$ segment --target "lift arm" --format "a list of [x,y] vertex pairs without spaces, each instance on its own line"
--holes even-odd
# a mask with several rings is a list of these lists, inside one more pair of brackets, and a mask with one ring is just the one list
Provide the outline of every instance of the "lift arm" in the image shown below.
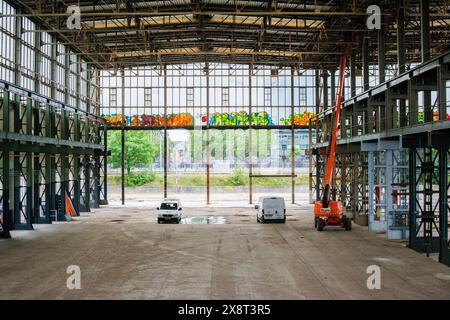
[[337,134],[338,127],[341,108],[342,97],[344,81],[344,77],[345,71],[348,61],[350,46],[346,44],[345,50],[340,60],[340,65],[338,83],[338,90],[336,95],[333,120],[331,131],[331,138],[327,154],[325,173],[324,180],[324,190],[322,200],[322,207],[327,209],[330,195],[330,184],[333,170],[335,166],[335,157]]

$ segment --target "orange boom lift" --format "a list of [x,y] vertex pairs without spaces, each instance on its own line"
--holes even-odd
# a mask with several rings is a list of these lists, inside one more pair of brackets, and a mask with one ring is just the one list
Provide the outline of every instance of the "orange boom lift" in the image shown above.
[[321,201],[316,201],[314,206],[315,226],[318,231],[322,231],[326,225],[337,226],[341,226],[347,230],[351,230],[351,219],[343,215],[343,207],[341,201],[330,200],[330,184],[333,170],[335,166],[335,157],[337,134],[342,98],[344,75],[348,60],[350,46],[346,44],[345,50],[340,60],[340,64],[338,84],[338,90],[336,96],[331,132],[331,140],[328,148],[324,180],[324,189]]

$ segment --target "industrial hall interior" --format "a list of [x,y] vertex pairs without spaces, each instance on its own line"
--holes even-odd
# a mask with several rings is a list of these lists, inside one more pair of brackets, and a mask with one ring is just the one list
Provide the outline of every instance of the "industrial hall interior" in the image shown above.
[[450,0],[348,1],[334,0],[0,0],[0,300],[20,299],[275,300],[450,299],[450,244],[449,239],[450,179]]

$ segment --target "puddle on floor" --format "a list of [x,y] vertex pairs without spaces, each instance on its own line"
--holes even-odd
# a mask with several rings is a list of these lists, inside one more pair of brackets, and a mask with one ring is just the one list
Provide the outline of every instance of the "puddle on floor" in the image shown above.
[[182,218],[181,222],[179,223],[184,224],[226,224],[228,223],[225,217],[219,216],[193,216],[195,217],[190,217]]

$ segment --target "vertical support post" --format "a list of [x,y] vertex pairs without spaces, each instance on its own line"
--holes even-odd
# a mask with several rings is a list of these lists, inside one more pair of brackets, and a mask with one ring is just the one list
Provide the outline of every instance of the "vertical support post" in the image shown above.
[[125,132],[124,128],[126,124],[125,111],[125,81],[124,70],[122,67],[121,72],[121,89],[122,93],[121,98],[122,119],[121,132],[121,197],[122,205],[126,204],[125,203]]
[[[20,198],[20,173],[21,169],[20,162],[20,152],[13,152],[13,180],[12,178],[13,184],[13,194],[12,196],[13,200],[12,204],[13,210],[13,220],[14,222],[13,227],[16,228],[20,227],[21,218],[20,205],[21,207]],[[15,102],[13,105],[13,130],[15,133],[19,133],[20,127],[20,105],[19,107],[20,99],[19,102]]]
[[295,204],[295,133],[294,116],[295,114],[294,109],[295,105],[294,100],[294,69],[292,66],[291,71],[291,191],[292,193],[291,198],[292,204]]
[[335,106],[336,92],[336,83],[335,79],[336,75],[336,71],[333,69],[331,70],[330,71],[330,87],[331,103],[331,107],[333,107]]
[[361,157],[361,154],[357,153],[356,152],[353,156],[352,171],[352,175],[351,192],[353,196],[351,202],[352,209],[354,217],[352,218],[357,219],[358,211],[358,200],[359,196],[358,194],[359,172],[359,161]]
[[[74,194],[72,195],[73,199],[73,205],[77,216],[81,215],[80,214],[79,206],[80,200],[80,177],[79,173],[80,155],[78,154],[73,154],[73,165],[74,185],[73,190]],[[80,141],[81,137],[80,130],[80,123],[79,114],[74,114],[74,120],[73,118],[74,123],[73,127],[74,133],[74,141]]]
[[167,93],[167,65],[164,64],[163,68],[164,84],[163,92],[164,92],[164,119],[163,150],[164,167],[163,180],[163,192],[164,198],[167,198],[168,193],[167,192],[167,176],[168,164],[168,160],[167,127]]
[[[51,93],[51,98],[55,99],[56,97],[56,73],[57,53],[57,40],[56,35],[51,34],[51,43],[52,41],[51,49],[50,53],[51,53],[50,67],[51,87],[50,89]],[[67,90],[68,90],[66,81],[64,84],[66,89]],[[67,71],[68,72],[66,68],[64,71],[66,75]]]
[[[207,121],[206,128],[206,204],[209,205],[210,203],[210,159],[211,155],[210,152],[210,125],[209,121]],[[210,119],[210,103],[209,72],[209,63],[207,62],[205,63],[206,77],[206,119]]]
[[[41,177],[41,166],[40,157],[39,153],[34,153],[34,158],[33,163],[34,171],[33,194],[33,223],[40,223],[41,221],[40,215],[41,203],[40,195]],[[35,92],[40,92],[40,78],[39,76],[41,73],[40,63],[42,55],[41,52],[41,33],[36,31],[35,36],[34,48],[36,48],[34,62],[34,68],[36,76],[34,80],[34,88]],[[33,124],[34,130],[31,134],[36,136],[40,136],[42,129],[40,123],[40,102],[35,100],[35,105],[33,111],[32,109],[34,120]]]
[[397,19],[397,56],[398,70],[398,74],[404,73],[406,69],[406,65],[405,34],[405,0],[399,0]]
[[351,49],[350,52],[350,89],[351,93],[350,96],[353,97],[356,95],[356,54],[354,49]]
[[[73,165],[72,163],[73,179],[73,194],[69,195],[73,200],[73,204],[76,215],[79,216],[80,189],[79,166],[79,155],[72,153],[72,157]],[[80,110],[81,104],[81,98],[80,94],[81,90],[81,59],[78,55],[76,61],[77,62],[76,69],[77,74],[76,77],[76,108]],[[73,135],[74,141],[80,141],[80,134],[79,115],[74,113],[73,122],[74,137]],[[70,135],[72,133],[66,132]],[[69,155],[67,153],[67,158]]]
[[[90,161],[90,156],[88,155],[84,155],[84,188],[85,204],[84,202],[85,207],[83,208],[85,212],[90,212],[90,172],[91,168]],[[91,125],[91,121],[87,117],[85,120],[85,140],[88,141],[89,139],[89,129]]]
[[318,114],[320,113],[320,72],[317,68],[317,70],[315,70],[315,113]]
[[[427,62],[430,58],[430,9],[429,0],[420,0],[420,9],[421,17],[420,15],[421,25],[421,57],[422,63]],[[431,103],[431,92],[428,90],[424,90],[423,93],[424,119],[424,123],[431,122],[433,119],[433,111]]]
[[394,111],[392,98],[392,90],[393,89],[389,88],[384,92],[385,100],[384,106],[385,110],[385,114],[384,125],[385,130],[389,130],[393,128],[395,124],[396,117],[394,117]]
[[430,59],[430,9],[429,0],[420,0],[420,5],[421,37],[421,54],[422,64]]
[[[405,0],[399,0],[399,5],[397,17],[397,52],[398,74],[404,73],[406,69],[406,61],[405,38]],[[406,116],[406,104],[405,99],[400,99],[399,111],[400,115],[400,127],[406,126],[408,122]]]
[[418,123],[418,98],[416,89],[414,83],[415,85],[415,79],[410,79],[412,80],[408,80],[408,92],[409,98],[408,96],[409,106],[409,124],[410,126],[415,125]]
[[438,104],[438,114],[439,120],[444,120],[446,119],[447,109],[447,94],[446,81],[447,77],[445,68],[447,67],[444,65],[440,66],[437,70],[437,82]]
[[[58,220],[63,219],[66,212],[65,199],[65,195],[68,190],[68,177],[69,167],[68,169],[69,164],[68,159],[69,155],[65,149],[60,154],[61,175],[60,188],[60,194],[61,212],[59,212]],[[61,111],[61,117],[60,121],[61,125],[61,139],[66,141],[68,137],[67,116],[67,112],[64,108]]]
[[370,40],[369,36],[366,32],[364,35],[362,49],[362,58],[363,78],[363,89],[364,91],[368,90],[370,86],[369,73],[369,40]]
[[[33,223],[40,223],[41,221],[40,215],[41,203],[42,200],[40,196],[41,176],[41,169],[40,153],[34,153],[33,166],[34,170],[33,179]],[[40,115],[40,102],[36,101],[35,103],[35,107],[33,110],[33,114],[34,120],[33,124],[34,130],[33,134],[36,136],[40,136],[41,128],[39,119]]]
[[[10,154],[8,149],[4,149],[2,153],[3,153],[2,160],[2,167],[3,183],[2,187],[3,207],[3,230],[0,234],[0,237],[5,238],[11,238],[10,232],[11,226],[10,198]],[[8,90],[5,90],[3,94],[3,126],[2,130],[5,132],[9,132],[10,102],[10,95]]]
[[[320,81],[319,70],[316,69],[315,72],[315,113],[318,114],[320,113]],[[316,131],[315,129],[316,140],[315,138],[316,143],[319,142],[319,130],[320,124],[319,126],[319,121],[316,121]],[[316,177],[316,179],[319,178],[321,177]],[[317,200],[319,199],[318,197]]]
[[322,72],[323,86],[323,109],[324,111],[328,109],[329,108],[328,89],[328,74],[327,70],[323,70]]
[[121,200],[123,206],[125,203],[125,131],[123,126],[121,129]]
[[309,125],[308,129],[309,133],[308,154],[309,174],[309,180],[308,178],[309,188],[309,203],[312,204],[314,203],[313,194],[312,195],[313,185],[313,164],[312,157],[313,159],[312,148],[312,124],[310,119],[309,121]]
[[108,182],[108,160],[107,162],[108,156],[108,139],[107,141],[108,133],[106,124],[103,128],[104,132],[104,146],[103,163],[104,169],[103,167],[104,179],[103,184],[104,192],[103,190],[104,196],[104,204],[108,204],[108,186],[107,188]]
[[[28,151],[25,155],[26,171],[25,173],[26,177],[26,208],[25,212],[26,218],[26,224],[29,229],[33,229],[32,225],[33,211],[33,153]],[[26,134],[31,136],[33,128],[33,102],[31,99],[27,99],[26,112]]]
[[448,176],[448,151],[449,147],[444,145],[439,147],[439,262],[444,263],[450,266],[450,253],[449,249],[448,228],[448,213],[449,209],[448,198],[448,189],[449,185]]
[[[50,210],[54,209],[53,205],[54,201],[54,190],[53,175],[54,169],[53,165],[54,163],[54,159],[50,153],[45,153],[44,157],[45,165],[45,173],[44,171],[45,179],[45,202],[44,221],[47,223],[51,223]],[[52,113],[50,105],[47,103],[45,106],[45,137],[52,137],[53,133],[52,132],[53,128],[52,123]]]
[[[60,196],[61,212],[58,212],[58,220],[63,219],[66,212],[65,199],[65,195],[68,190],[68,173],[69,169],[68,166],[69,162],[68,159],[69,155],[67,152],[67,148],[60,152],[60,173],[61,171],[60,180]],[[70,103],[70,63],[71,63],[70,59],[71,55],[67,54],[66,53],[64,62],[65,66],[65,84],[66,88],[64,98],[65,105]],[[64,109],[62,109],[60,115],[60,124],[61,128],[60,135],[60,139],[65,140],[68,138],[68,134],[67,111]],[[75,100],[78,101],[78,99]]]
[[386,170],[385,174],[386,192],[386,205],[385,209],[386,219],[386,229],[388,233],[388,239],[395,235],[388,229],[390,228],[389,223],[389,214],[393,211],[394,207],[393,190],[392,186],[393,180],[394,163],[393,156],[393,150],[388,148],[385,152],[385,156]]
[[368,151],[368,189],[369,187],[368,194],[368,228],[371,232],[373,229],[373,225],[375,213],[374,202],[374,183],[375,185],[374,178],[375,174],[374,161],[374,151]]
[[[8,149],[3,150],[2,162],[3,187],[2,185],[3,191],[2,189],[3,218],[2,231],[0,235],[1,238],[11,238],[10,232],[11,226],[11,222],[10,201],[10,169],[9,171],[10,164],[9,153]],[[9,109],[9,104],[4,103],[3,108]],[[5,91],[6,96],[7,91]],[[4,118],[4,120],[8,118]],[[2,113],[5,114],[5,112]]]
[[385,29],[383,26],[382,28],[378,30],[377,41],[378,39],[378,64],[379,78],[379,82],[380,84],[385,82],[386,80],[386,72],[385,51]]
[[[13,60],[14,58],[14,82],[15,84],[20,86],[22,84],[20,83],[21,77],[21,72],[20,67],[22,64],[21,58],[22,58],[21,42],[22,32],[22,17],[20,16],[16,16],[15,18],[14,16],[14,21],[15,25],[14,32],[15,39],[14,40],[14,51],[15,49]],[[22,10],[19,8],[17,8],[16,11],[17,14],[21,14]]]
[[253,172],[253,163],[252,142],[252,82],[253,66],[252,63],[249,67],[249,121],[249,130],[248,128],[249,134],[249,203],[252,204],[253,202],[252,186]]
[[417,195],[417,191],[416,160],[416,149],[412,146],[409,150],[409,248],[414,248],[415,246],[417,223],[416,217],[417,213],[416,209],[417,207],[416,197]]

